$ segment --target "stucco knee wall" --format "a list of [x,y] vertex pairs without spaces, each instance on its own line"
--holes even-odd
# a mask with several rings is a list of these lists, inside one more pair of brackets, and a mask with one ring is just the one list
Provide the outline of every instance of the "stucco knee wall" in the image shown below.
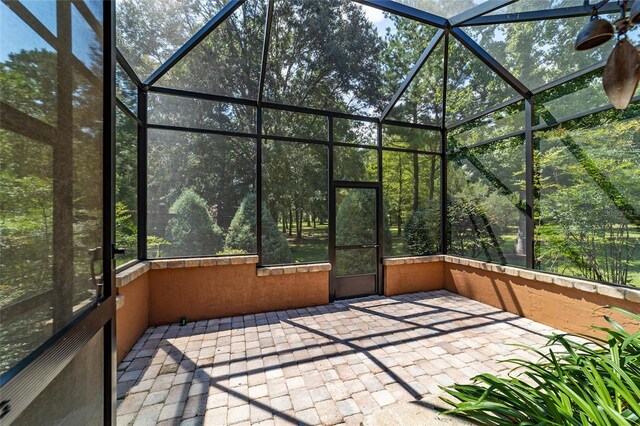
[[150,276],[149,309],[149,325],[160,325],[178,322],[183,317],[191,321],[305,307],[329,303],[329,271],[322,271],[269,275],[257,275],[255,264],[241,264],[239,265],[209,266],[156,270],[152,270]]
[[122,360],[149,326],[149,273],[144,273],[133,280],[126,285],[118,288],[118,294],[119,304],[116,314],[116,334],[117,356],[118,363]]
[[602,310],[608,306],[616,306],[635,313],[640,313],[640,304],[634,301],[618,297],[612,297],[592,291],[562,286],[547,282],[515,276],[447,262],[445,268],[445,289],[478,301],[559,329],[567,332],[593,334],[592,326],[610,326],[603,318],[605,314],[611,316],[630,331],[640,330],[640,323],[632,320],[627,316],[615,312]]
[[445,264],[442,256],[429,256],[427,257],[413,257],[384,259],[384,295],[391,296],[419,292],[439,290],[444,288],[444,278]]

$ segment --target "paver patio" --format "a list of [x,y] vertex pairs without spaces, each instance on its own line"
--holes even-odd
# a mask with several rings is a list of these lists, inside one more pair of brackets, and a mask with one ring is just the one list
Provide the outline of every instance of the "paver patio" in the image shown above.
[[164,424],[212,425],[251,424],[269,425],[278,424],[359,424],[363,417],[394,403],[418,399],[433,400],[442,392],[439,387],[465,381],[481,372],[502,373],[511,367],[497,361],[515,356],[531,358],[529,354],[511,344],[542,345],[554,329],[446,291],[436,291],[392,297],[371,297],[341,301],[329,305],[293,310],[200,321],[182,326],[174,325],[149,328],[118,367],[118,425]]

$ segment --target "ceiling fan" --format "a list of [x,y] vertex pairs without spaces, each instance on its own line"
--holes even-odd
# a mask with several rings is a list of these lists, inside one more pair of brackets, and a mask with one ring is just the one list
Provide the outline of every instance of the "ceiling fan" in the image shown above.
[[626,14],[628,0],[617,0],[620,10],[620,17],[613,24],[607,20],[598,17],[598,10],[610,0],[603,0],[592,6],[588,0],[584,0],[584,8],[591,8],[591,16],[589,21],[582,29],[576,37],[575,50],[584,51],[601,45],[612,39],[616,33],[618,40],[606,63],[603,74],[603,86],[609,100],[616,109],[625,109],[632,99],[640,80],[640,52],[627,40],[627,32],[640,22],[640,0],[635,0],[628,16]]

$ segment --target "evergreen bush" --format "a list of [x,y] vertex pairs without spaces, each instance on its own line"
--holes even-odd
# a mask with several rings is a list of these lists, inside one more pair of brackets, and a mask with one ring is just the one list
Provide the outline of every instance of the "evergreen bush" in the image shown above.
[[213,255],[223,247],[222,231],[214,222],[208,210],[205,200],[192,189],[187,187],[181,194],[169,210],[174,215],[169,222],[167,229],[167,236],[171,243],[166,249],[168,256],[192,256]]
[[[244,198],[231,223],[227,235],[225,245],[225,251],[236,251],[241,250],[247,253],[255,253],[257,245],[256,240],[256,194],[250,193]],[[263,202],[262,213],[262,264],[273,264],[290,263],[292,259],[291,251],[288,243],[284,235],[280,232],[276,223],[267,208],[266,204]]]

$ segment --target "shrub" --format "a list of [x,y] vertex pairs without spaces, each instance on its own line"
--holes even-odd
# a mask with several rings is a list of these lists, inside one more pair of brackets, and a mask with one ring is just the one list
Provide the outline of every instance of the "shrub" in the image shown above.
[[[447,412],[478,421],[482,424],[493,425],[635,425],[640,424],[640,332],[630,333],[609,317],[604,316],[613,328],[597,327],[592,329],[606,332],[607,337],[602,339],[583,335],[559,335],[551,338],[546,346],[561,345],[564,351],[560,352],[549,349],[547,353],[526,347],[530,351],[542,357],[537,363],[519,359],[505,360],[516,365],[507,378],[500,378],[490,374],[483,374],[473,378],[473,384],[452,386],[443,389],[457,401],[441,398],[455,407]],[[620,309],[610,308],[627,315],[635,321],[640,321],[640,316]],[[580,338],[577,342],[572,337]]]
[[172,206],[169,212],[174,215],[169,222],[167,230],[167,235],[172,244],[167,247],[167,253],[171,256],[187,256],[212,255],[222,249],[223,241],[221,229],[215,224],[207,208],[206,201],[194,191],[189,188],[184,190]]
[[403,239],[411,255],[430,255],[438,253],[439,235],[438,236],[439,226],[439,222],[437,216],[438,212],[433,209],[429,210],[425,208],[421,208],[413,212],[406,223],[404,229]]
[[[257,244],[256,241],[256,195],[252,193],[245,197],[231,222],[227,235],[225,245],[225,251],[232,251],[236,252],[240,250],[249,253],[255,253]],[[267,208],[266,204],[263,202],[262,211],[262,258],[261,260],[263,264],[271,264],[290,263],[292,260],[291,251],[285,236],[280,232],[276,223]]]

